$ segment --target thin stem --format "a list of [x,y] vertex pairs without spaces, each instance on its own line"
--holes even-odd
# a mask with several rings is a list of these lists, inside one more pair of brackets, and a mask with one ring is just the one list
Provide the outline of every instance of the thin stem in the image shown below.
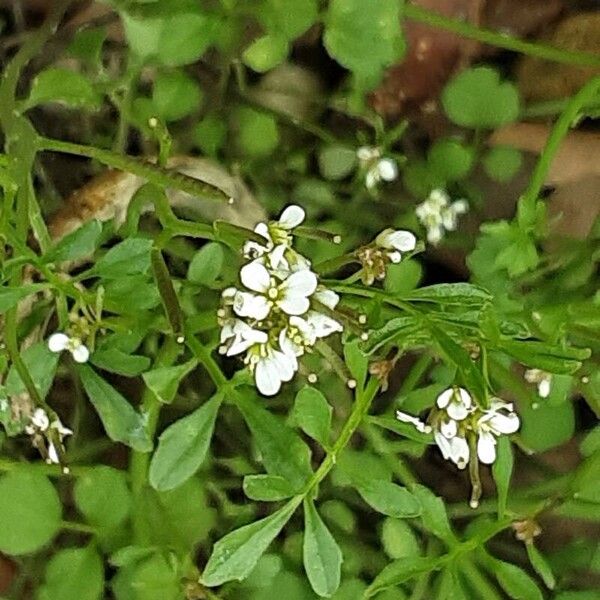
[[600,67],[600,57],[591,53],[565,50],[546,44],[528,42],[504,33],[478,27],[467,22],[449,18],[432,11],[413,4],[408,3],[404,7],[403,11],[406,18],[452,32],[464,37],[495,46],[527,55],[556,62],[584,67]]
[[75,143],[41,137],[37,141],[37,149],[41,151],[50,151],[59,152],[92,158],[110,167],[137,175],[163,188],[172,188],[180,190],[192,195],[219,201],[230,201],[229,196],[220,189],[210,184],[178,172],[161,167],[153,163],[134,157],[118,154],[111,151]]
[[218,390],[224,387],[229,383],[227,379],[221,370],[219,366],[212,356],[210,351],[204,346],[192,332],[189,327],[186,327],[185,341],[191,351],[205,369]]
[[552,130],[526,189],[519,202],[519,215],[534,214],[536,203],[548,174],[550,167],[562,141],[578,117],[582,108],[593,100],[600,91],[600,75],[590,80],[569,102],[554,126]]
[[67,530],[75,532],[96,535],[98,531],[94,527],[86,524],[70,521],[62,521],[61,528]]
[[476,591],[479,597],[488,600],[502,600],[502,597],[498,593],[494,587],[481,572],[473,561],[467,558],[463,558],[460,563],[460,570],[470,584],[474,591]]

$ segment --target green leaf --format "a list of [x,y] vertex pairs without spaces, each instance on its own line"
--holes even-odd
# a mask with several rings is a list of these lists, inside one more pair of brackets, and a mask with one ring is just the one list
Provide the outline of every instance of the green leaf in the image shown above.
[[236,405],[242,414],[260,451],[265,468],[269,474],[280,476],[287,480],[294,489],[300,489],[312,473],[310,465],[310,449],[294,431],[285,425],[280,419],[263,408],[254,400],[241,395],[236,399]]
[[421,504],[421,519],[425,528],[439,538],[451,546],[456,541],[456,537],[451,529],[444,503],[441,498],[437,497],[425,486],[419,484],[415,484],[410,487],[412,492]]
[[360,347],[364,353],[371,354],[392,341],[400,347],[406,347],[409,345],[414,345],[421,340],[425,341],[430,339],[419,320],[411,316],[404,316],[390,319],[379,329],[370,331],[367,341],[363,342]]
[[512,83],[500,81],[499,75],[494,69],[487,67],[474,67],[461,72],[448,83],[442,94],[442,104],[447,115],[456,124],[464,127],[492,129],[515,121],[518,117],[520,108],[518,91]]
[[[50,351],[46,342],[39,342],[27,348],[21,353],[21,357],[41,397],[45,398],[51,387],[55,376],[59,358],[59,354]],[[25,385],[22,381],[14,364],[10,369],[6,381],[6,393],[10,396],[17,396],[27,391]]]
[[421,506],[417,498],[405,488],[396,484],[383,480],[369,479],[366,473],[365,478],[362,482],[355,482],[355,487],[365,502],[377,511],[388,516],[399,518],[415,517],[421,515]]
[[408,581],[413,578],[424,573],[433,571],[439,567],[438,561],[434,558],[412,557],[406,557],[389,564],[378,574],[365,593],[365,597],[369,598],[375,596],[381,591]]
[[471,284],[462,282],[449,284],[445,283],[432,285],[420,288],[411,292],[405,299],[412,301],[416,301],[429,302],[443,305],[474,306],[482,306],[486,303],[491,301],[493,297],[488,291],[478,286]]
[[102,49],[107,36],[107,29],[104,27],[88,27],[90,28],[81,29],[76,32],[67,50],[73,56],[88,63],[99,66],[101,61]]
[[77,478],[74,488],[74,498],[78,509],[85,517],[88,522],[99,528],[108,530],[113,529],[124,523],[129,514],[131,503],[131,497],[124,472],[105,466],[97,466],[87,470]]
[[134,409],[121,394],[86,365],[78,365],[77,369],[85,390],[100,418],[110,439],[123,443],[140,452],[149,452],[152,448],[152,444],[145,427],[145,418]]
[[198,10],[190,10],[176,11],[166,6],[166,14],[153,18],[141,18],[125,13],[121,13],[129,48],[134,54],[145,60],[153,59],[162,64],[170,66],[176,66],[190,64],[198,60],[212,43],[214,34],[213,26],[208,18]]
[[159,73],[154,82],[153,93],[152,98],[159,117],[167,121],[176,121],[198,110],[202,101],[202,93],[197,82],[182,71],[176,71]]
[[521,167],[522,163],[522,156],[519,150],[511,147],[503,146],[496,146],[488,151],[484,156],[482,161],[484,169],[491,179],[503,183],[510,181],[517,173]]
[[215,114],[209,114],[194,127],[192,134],[194,142],[204,153],[212,157],[216,157],[220,149],[224,146],[227,135],[227,126],[224,121]]
[[299,36],[303,33],[317,20],[318,14],[318,4],[317,0],[265,0],[259,14],[265,26],[272,34],[276,34],[282,36],[287,40],[291,40]]
[[213,432],[216,418],[222,399],[222,395],[218,394],[194,412],[170,425],[160,436],[158,446],[152,458],[149,473],[149,482],[155,489],[163,491],[172,489],[180,485],[192,476],[198,470],[205,458],[209,447]]
[[30,554],[46,546],[60,529],[62,517],[60,500],[54,487],[46,476],[19,467],[0,478],[0,551],[12,555]]
[[492,467],[492,473],[496,484],[498,495],[498,518],[501,519],[505,516],[508,495],[514,460],[513,459],[512,445],[508,436],[501,436],[498,438],[497,451],[497,458]]
[[538,550],[532,541],[525,544],[529,560],[536,572],[542,579],[547,588],[553,590],[556,585],[556,580],[550,566],[545,558]]
[[474,158],[474,152],[472,148],[465,146],[458,141],[450,138],[443,138],[436,141],[429,151],[428,158],[428,162],[431,168],[441,177],[448,182],[456,181],[462,179],[467,176],[473,166]]
[[97,220],[93,219],[67,235],[60,240],[44,257],[44,262],[61,262],[74,260],[91,256],[98,246],[102,229],[101,223]]
[[258,475],[248,475],[244,477],[243,484],[243,489],[246,496],[252,500],[261,501],[277,501],[289,498],[294,495],[295,491],[285,478],[273,475],[260,474]]
[[572,403],[565,403],[554,406],[541,402],[534,407],[525,402],[520,405],[521,428],[519,434],[526,447],[537,452],[542,452],[567,442],[573,436],[575,429],[575,417]]
[[133,314],[156,307],[160,302],[160,296],[157,288],[155,282],[149,282],[146,275],[133,275],[135,276],[123,277],[106,281],[105,290],[105,305],[118,307],[119,313],[126,313]]
[[283,62],[287,56],[288,52],[288,44],[285,38],[279,35],[269,34],[261,37],[252,42],[246,49],[242,55],[243,62],[256,72],[263,73],[275,67]]
[[399,24],[402,2],[398,0],[332,0],[329,5],[324,36],[324,43],[328,53],[343,66],[352,71],[359,80],[365,83],[367,87],[374,87],[378,82],[384,68],[399,60],[405,49],[405,44]]
[[389,557],[393,559],[398,559],[406,557],[413,557],[421,554],[421,549],[413,530],[405,521],[394,518],[386,518],[383,523],[381,535],[381,540],[384,550]]
[[518,567],[512,564],[497,560],[493,560],[493,571],[499,583],[509,597],[515,600],[543,600],[543,595],[531,577]]
[[345,361],[351,374],[357,383],[357,389],[362,389],[365,384],[368,372],[368,358],[361,348],[361,342],[359,339],[355,339],[350,342],[346,343],[343,348]]
[[313,590],[320,596],[331,597],[339,587],[341,574],[342,554],[338,545],[319,515],[312,501],[304,500],[304,529],[303,560],[306,573]]
[[392,263],[388,265],[384,283],[384,289],[388,292],[398,297],[403,297],[416,288],[421,280],[423,275],[423,268],[417,260],[404,259],[399,263]]
[[211,242],[202,247],[199,251],[195,253],[188,267],[187,278],[190,282],[210,287],[214,284],[218,277],[221,273],[224,265],[225,255],[222,246],[217,243]]
[[28,285],[24,285],[17,288],[5,287],[0,287],[0,315],[17,305],[20,300],[45,288],[45,286],[40,284],[32,284]]
[[94,546],[92,545],[82,548],[70,548],[61,550],[51,558],[46,567],[44,584],[39,588],[37,600],[100,600],[104,595],[104,567],[100,556]]
[[434,442],[432,435],[418,431],[412,424],[404,423],[393,417],[389,416],[374,416],[370,417],[367,417],[367,421],[388,430],[414,441],[424,444],[433,444]]
[[356,149],[345,146],[336,144],[327,146],[320,150],[318,157],[319,169],[324,178],[331,180],[339,180],[343,179],[352,173],[357,164]]
[[217,586],[228,581],[244,579],[253,569],[261,556],[288,521],[298,506],[298,500],[294,498],[272,515],[233,531],[217,542],[201,577],[201,582],[209,587]]
[[328,447],[332,413],[332,408],[327,401],[325,397],[321,392],[314,388],[309,386],[304,386],[296,396],[292,416],[293,421],[310,437],[317,441],[324,447]]
[[112,248],[102,257],[98,260],[96,264],[89,273],[106,279],[121,278],[130,275],[138,275],[142,273],[146,273],[150,267],[150,254],[153,243],[151,239],[137,238],[128,238]]
[[183,378],[194,369],[197,363],[194,359],[183,364],[167,367],[160,367],[144,373],[142,377],[146,385],[155,395],[160,402],[164,404],[169,404],[174,400],[179,386]]
[[237,120],[239,125],[238,138],[238,144],[242,152],[251,157],[262,157],[270,155],[276,148],[279,143],[279,132],[275,119],[270,115],[256,111],[250,108],[242,107],[236,111]]
[[582,361],[590,357],[591,351],[586,348],[562,347],[537,341],[519,340],[504,340],[499,344],[499,348],[520,362],[529,367],[541,369],[550,373],[563,374],[572,374],[580,368]]
[[582,440],[580,444],[580,450],[583,456],[589,457],[600,450],[600,426],[597,426],[588,433]]
[[93,364],[101,369],[128,377],[133,377],[145,371],[150,366],[151,361],[148,357],[126,353],[116,348],[108,346],[95,351],[90,359]]
[[57,67],[50,67],[37,75],[33,81],[28,99],[25,102],[25,110],[29,109],[37,105],[49,102],[59,102],[74,107],[98,108],[101,103],[100,97],[94,90],[89,80],[81,74],[71,70]]

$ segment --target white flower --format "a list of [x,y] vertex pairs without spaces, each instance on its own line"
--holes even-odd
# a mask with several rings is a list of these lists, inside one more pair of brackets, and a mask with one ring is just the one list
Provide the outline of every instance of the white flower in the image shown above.
[[283,352],[288,355],[297,357],[303,355],[306,349],[312,347],[318,339],[324,338],[336,332],[340,332],[344,329],[341,324],[332,318],[315,311],[309,311],[305,318],[297,316],[290,316],[287,326],[281,331],[279,339],[279,344]]
[[356,154],[362,168],[366,170],[365,179],[365,186],[370,190],[374,189],[381,181],[391,182],[398,178],[398,165],[394,159],[386,157],[381,158],[381,152],[380,148],[363,146],[358,149]]
[[269,340],[267,333],[255,329],[239,319],[232,318],[227,320],[222,327],[220,335],[220,341],[221,345],[218,351],[229,356],[233,356],[244,352],[253,345],[265,343]]
[[440,430],[434,430],[434,438],[445,460],[451,460],[460,469],[464,469],[469,462],[470,454],[469,446],[467,441],[464,437],[457,435],[453,437],[449,438],[442,434]]
[[482,415],[478,420],[476,424],[476,432],[478,436],[477,447],[478,456],[480,461],[485,464],[492,464],[496,458],[496,437],[503,435],[509,435],[514,433],[519,429],[520,421],[518,415],[514,412],[512,404],[493,398],[489,409],[484,411]]
[[375,239],[375,244],[379,247],[384,249],[389,259],[394,263],[399,263],[402,258],[402,253],[414,251],[416,247],[416,238],[412,232],[403,230],[396,230],[389,228],[379,233]]
[[427,199],[416,207],[415,211],[418,218],[427,230],[427,238],[430,243],[437,244],[443,237],[446,231],[454,231],[457,226],[457,217],[462,214],[468,212],[468,204],[464,198],[451,203],[449,195],[443,189],[436,189],[432,191]]
[[[61,446],[65,437],[74,434],[72,430],[64,426],[58,418],[50,424],[50,429],[56,431],[58,436],[58,440]],[[49,464],[60,464],[60,460],[58,452],[50,434],[48,438],[47,456],[46,461]]]
[[421,420],[417,417],[408,414],[398,410],[396,413],[396,418],[402,422],[408,423],[413,425],[419,432],[424,433],[431,433],[432,429],[430,425],[427,424]]
[[358,147],[356,154],[359,161],[364,165],[365,165],[381,157],[381,152],[379,148],[366,146]]
[[317,276],[309,270],[303,270],[294,272],[281,282],[271,275],[265,266],[255,261],[243,266],[239,275],[244,286],[256,293],[238,292],[234,300],[234,312],[241,317],[250,317],[259,321],[265,319],[274,307],[289,315],[301,315],[308,311],[310,304],[309,298],[315,291],[317,287]]
[[64,426],[61,421],[57,418],[51,422],[47,413],[43,408],[37,408],[30,418],[30,422],[25,428],[25,432],[32,437],[33,445],[39,449],[45,457],[47,464],[60,464],[60,460],[59,453],[56,447],[56,443],[60,444],[61,448],[65,437],[73,434],[72,430]]
[[439,409],[444,409],[451,419],[460,421],[466,418],[469,413],[473,411],[473,405],[471,395],[463,388],[455,388],[454,387],[446,390],[437,397],[436,403]]
[[332,290],[327,289],[322,286],[318,286],[313,296],[314,299],[326,307],[333,311],[336,307],[339,302],[340,298],[338,294]]
[[28,435],[32,435],[39,432],[43,432],[47,431],[50,425],[50,421],[48,416],[46,412],[43,408],[37,408],[31,416],[30,419],[30,423],[25,427],[25,431]]
[[543,399],[548,398],[551,392],[552,382],[552,376],[551,374],[539,369],[529,369],[525,371],[524,376],[527,382],[537,384],[538,395]]
[[246,363],[254,374],[255,381],[257,389],[263,394],[267,396],[271,396],[278,393],[283,382],[287,382],[291,380],[297,368],[297,359],[286,354],[274,348],[269,344],[260,344],[251,347],[245,359]]
[[48,340],[48,348],[53,352],[60,352],[67,350],[70,352],[76,362],[81,363],[87,362],[90,354],[88,349],[79,338],[73,337],[61,332],[58,332],[51,335]]

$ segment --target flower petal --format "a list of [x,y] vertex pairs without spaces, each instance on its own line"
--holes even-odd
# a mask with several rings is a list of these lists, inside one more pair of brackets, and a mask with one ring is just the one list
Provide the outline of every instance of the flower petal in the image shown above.
[[297,297],[306,297],[312,295],[315,291],[318,283],[316,275],[312,271],[306,270],[301,270],[293,273],[281,284],[280,289],[286,298]]
[[437,398],[436,403],[439,409],[443,409],[447,407],[454,394],[454,388],[448,388],[440,394]]
[[480,431],[477,446],[477,453],[480,461],[485,464],[492,464],[496,458],[496,440],[492,432]]
[[307,297],[297,297],[291,296],[293,297],[283,297],[281,300],[277,301],[277,304],[282,311],[289,315],[301,315],[307,312],[310,307],[310,303]]
[[60,352],[68,348],[70,341],[70,337],[60,331],[51,335],[48,340],[48,348],[53,352]]
[[413,425],[417,430],[423,433],[430,433],[432,428],[417,417],[408,414],[398,410],[396,413],[396,418],[402,422],[408,423]]
[[266,267],[259,262],[254,261],[243,266],[240,271],[240,279],[245,287],[253,291],[265,294],[271,285],[271,279]]
[[77,345],[75,345],[71,351],[72,356],[77,363],[85,363],[88,361],[90,353],[88,348],[84,344],[80,343]]
[[234,312],[239,316],[244,317],[250,317],[259,321],[265,318],[269,314],[271,307],[267,299],[263,296],[254,294],[247,292],[238,292],[235,298],[233,308]]
[[377,164],[377,170],[381,179],[389,182],[395,180],[398,176],[398,167],[396,161],[392,159],[388,158],[382,158]]
[[279,219],[278,224],[282,229],[290,230],[298,226],[304,221],[305,217],[305,211],[300,206],[296,205],[290,205],[283,211]]
[[496,433],[509,435],[514,433],[519,429],[520,423],[520,419],[516,413],[510,413],[506,415],[499,413],[495,413],[487,422],[490,428]]
[[259,391],[264,395],[269,396],[275,395],[281,388],[281,380],[276,362],[275,362],[269,357],[261,358],[256,365],[254,373],[256,386]]
[[317,338],[324,338],[336,332],[343,332],[343,326],[339,322],[332,318],[316,311],[310,311],[307,316],[307,320],[314,330],[314,333]]
[[456,464],[459,469],[464,469],[469,462],[470,452],[468,444],[465,438],[456,436],[450,440],[451,451],[450,455],[450,459]]
[[326,289],[317,289],[313,297],[319,302],[331,310],[334,310],[339,302],[340,298],[339,295],[332,290]]
[[458,426],[455,420],[451,419],[447,421],[442,421],[440,424],[440,431],[444,437],[450,439],[456,436],[458,432]]

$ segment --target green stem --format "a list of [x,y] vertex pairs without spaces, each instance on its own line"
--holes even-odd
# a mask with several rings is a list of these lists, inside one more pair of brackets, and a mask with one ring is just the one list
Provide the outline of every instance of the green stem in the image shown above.
[[227,385],[228,381],[217,363],[213,358],[210,351],[202,344],[187,326],[186,328],[185,340],[190,350],[206,370],[217,389],[221,389]]
[[594,54],[561,49],[547,44],[529,42],[495,31],[478,27],[467,22],[449,18],[432,11],[413,4],[407,3],[403,9],[404,15],[408,19],[419,22],[441,29],[455,33],[460,36],[475,40],[480,42],[546,60],[583,67],[600,67],[600,57]]
[[157,248],[153,248],[151,255],[152,268],[163,306],[171,328],[172,334],[177,337],[181,335],[183,331],[183,315],[176,292],[173,286],[172,280],[161,251]]
[[230,201],[229,196],[218,188],[210,184],[178,172],[161,167],[153,163],[134,157],[118,154],[111,151],[70,142],[41,137],[37,141],[37,149],[41,151],[50,151],[59,152],[92,158],[110,167],[136,175],[163,188],[172,188],[180,190],[192,195],[219,201]]
[[62,521],[61,528],[69,531],[94,535],[97,534],[97,530],[92,526],[85,524],[76,522],[68,521]]
[[551,164],[563,139],[576,120],[582,108],[593,100],[600,91],[600,75],[590,80],[568,103],[565,109],[555,124],[546,142],[545,146],[532,175],[528,185],[519,202],[519,214],[534,214],[536,203],[548,174]]
[[471,559],[463,558],[460,563],[460,570],[470,584],[474,591],[476,591],[479,597],[488,600],[502,600],[502,598],[497,592],[495,588],[481,572]]

